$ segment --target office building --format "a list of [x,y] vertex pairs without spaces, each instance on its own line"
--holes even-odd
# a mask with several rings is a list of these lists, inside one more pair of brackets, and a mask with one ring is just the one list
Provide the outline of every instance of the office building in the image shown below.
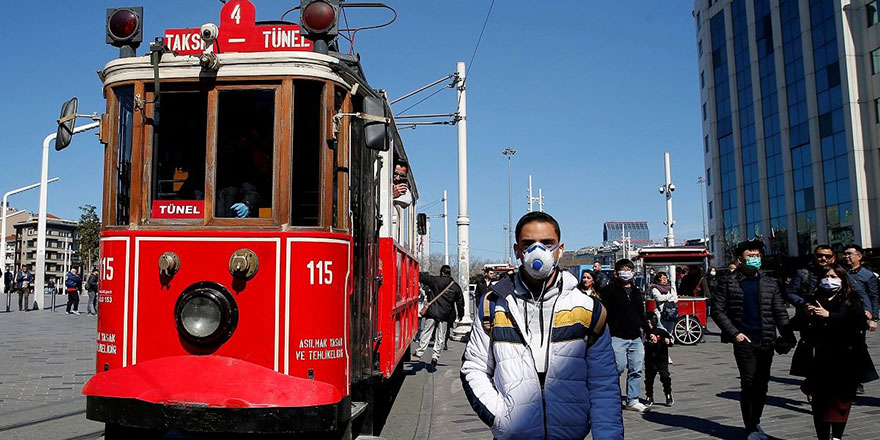
[[631,238],[631,244],[638,247],[652,243],[650,236],[648,225],[646,221],[610,221],[604,223],[603,230],[603,244],[607,246],[613,245],[615,240],[622,243],[623,234]]
[[732,259],[731,248],[744,239],[761,238],[776,255],[795,256],[809,254],[815,245],[826,242],[838,249],[851,242],[870,247],[880,244],[880,225],[877,199],[880,192],[880,157],[878,147],[880,112],[880,34],[876,1],[818,0],[696,0],[694,9],[703,127],[702,150],[704,154],[711,251]]

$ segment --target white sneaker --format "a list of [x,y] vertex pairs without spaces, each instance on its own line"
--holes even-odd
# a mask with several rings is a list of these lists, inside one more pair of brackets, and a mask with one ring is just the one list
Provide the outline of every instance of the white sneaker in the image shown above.
[[643,413],[649,410],[649,408],[640,402],[638,401],[633,401],[635,402],[628,403],[625,407],[624,409],[641,413]]
[[82,314],[81,313],[77,311],[73,311],[72,314],[78,315]]

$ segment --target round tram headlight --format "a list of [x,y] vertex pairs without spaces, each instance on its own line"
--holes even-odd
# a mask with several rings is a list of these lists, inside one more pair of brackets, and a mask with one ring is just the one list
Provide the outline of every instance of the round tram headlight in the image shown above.
[[181,324],[186,332],[194,337],[201,338],[210,337],[219,328],[222,317],[221,305],[208,296],[197,296],[192,298],[184,304],[180,313]]
[[238,312],[234,299],[226,288],[216,283],[206,282],[199,282],[185,289],[178,299],[175,309],[175,318],[180,336],[188,342],[199,347],[208,348],[219,346],[231,337],[237,324]]
[[108,20],[107,28],[112,38],[118,41],[123,41],[127,40],[135,35],[139,26],[139,17],[135,12],[129,9],[119,9],[112,14]]

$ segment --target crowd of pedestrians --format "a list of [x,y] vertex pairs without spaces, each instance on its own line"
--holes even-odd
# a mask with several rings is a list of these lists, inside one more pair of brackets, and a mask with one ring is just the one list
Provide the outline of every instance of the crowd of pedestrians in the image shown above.
[[[97,299],[99,279],[99,274],[97,267],[93,269],[84,282],[77,268],[72,268],[65,274],[63,287],[56,288],[55,284],[51,279],[46,283],[45,294],[60,295],[64,292],[67,296],[66,313],[79,315],[79,304],[84,286],[88,297],[87,311],[89,315],[97,315]],[[4,292],[8,295],[18,295],[18,310],[27,312],[36,309],[36,302],[31,298],[34,293],[34,274],[27,265],[23,264],[16,270],[6,270],[3,274],[3,282]]]
[[[664,272],[655,273],[643,292],[635,281],[635,264],[626,258],[615,262],[613,277],[607,280],[599,263],[581,273],[579,280],[557,266],[563,249],[559,224],[549,214],[530,212],[516,224],[514,250],[521,264],[518,270],[497,280],[490,276],[478,285],[475,318],[461,366],[461,384],[474,411],[492,430],[495,439],[586,438],[623,439],[622,410],[644,413],[659,403],[675,404],[669,347],[674,344],[673,327],[678,317],[678,295],[708,297],[707,309],[719,332],[722,342],[732,344],[732,352],[740,377],[740,410],[747,440],[769,439],[761,424],[774,356],[792,353],[790,375],[803,378],[800,387],[811,407],[818,440],[841,439],[856,395],[863,391],[862,384],[879,378],[866,345],[866,332],[876,330],[878,314],[878,277],[861,263],[866,253],[856,244],[839,250],[841,265],[833,248],[825,245],[817,246],[808,265],[783,279],[784,272],[762,270],[767,255],[760,239],[740,243],[735,250],[736,259],[724,269],[691,267],[677,282]],[[654,400],[654,379],[659,375],[664,398]],[[654,313],[646,312],[645,301],[655,301]]]

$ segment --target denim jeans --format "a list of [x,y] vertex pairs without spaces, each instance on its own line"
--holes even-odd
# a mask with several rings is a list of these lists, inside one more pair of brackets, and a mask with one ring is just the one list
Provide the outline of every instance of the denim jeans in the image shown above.
[[642,386],[642,369],[644,361],[644,344],[641,338],[631,339],[633,340],[612,337],[612,345],[614,352],[618,375],[623,374],[624,370],[628,370],[626,392],[626,403],[631,404],[638,401]]

